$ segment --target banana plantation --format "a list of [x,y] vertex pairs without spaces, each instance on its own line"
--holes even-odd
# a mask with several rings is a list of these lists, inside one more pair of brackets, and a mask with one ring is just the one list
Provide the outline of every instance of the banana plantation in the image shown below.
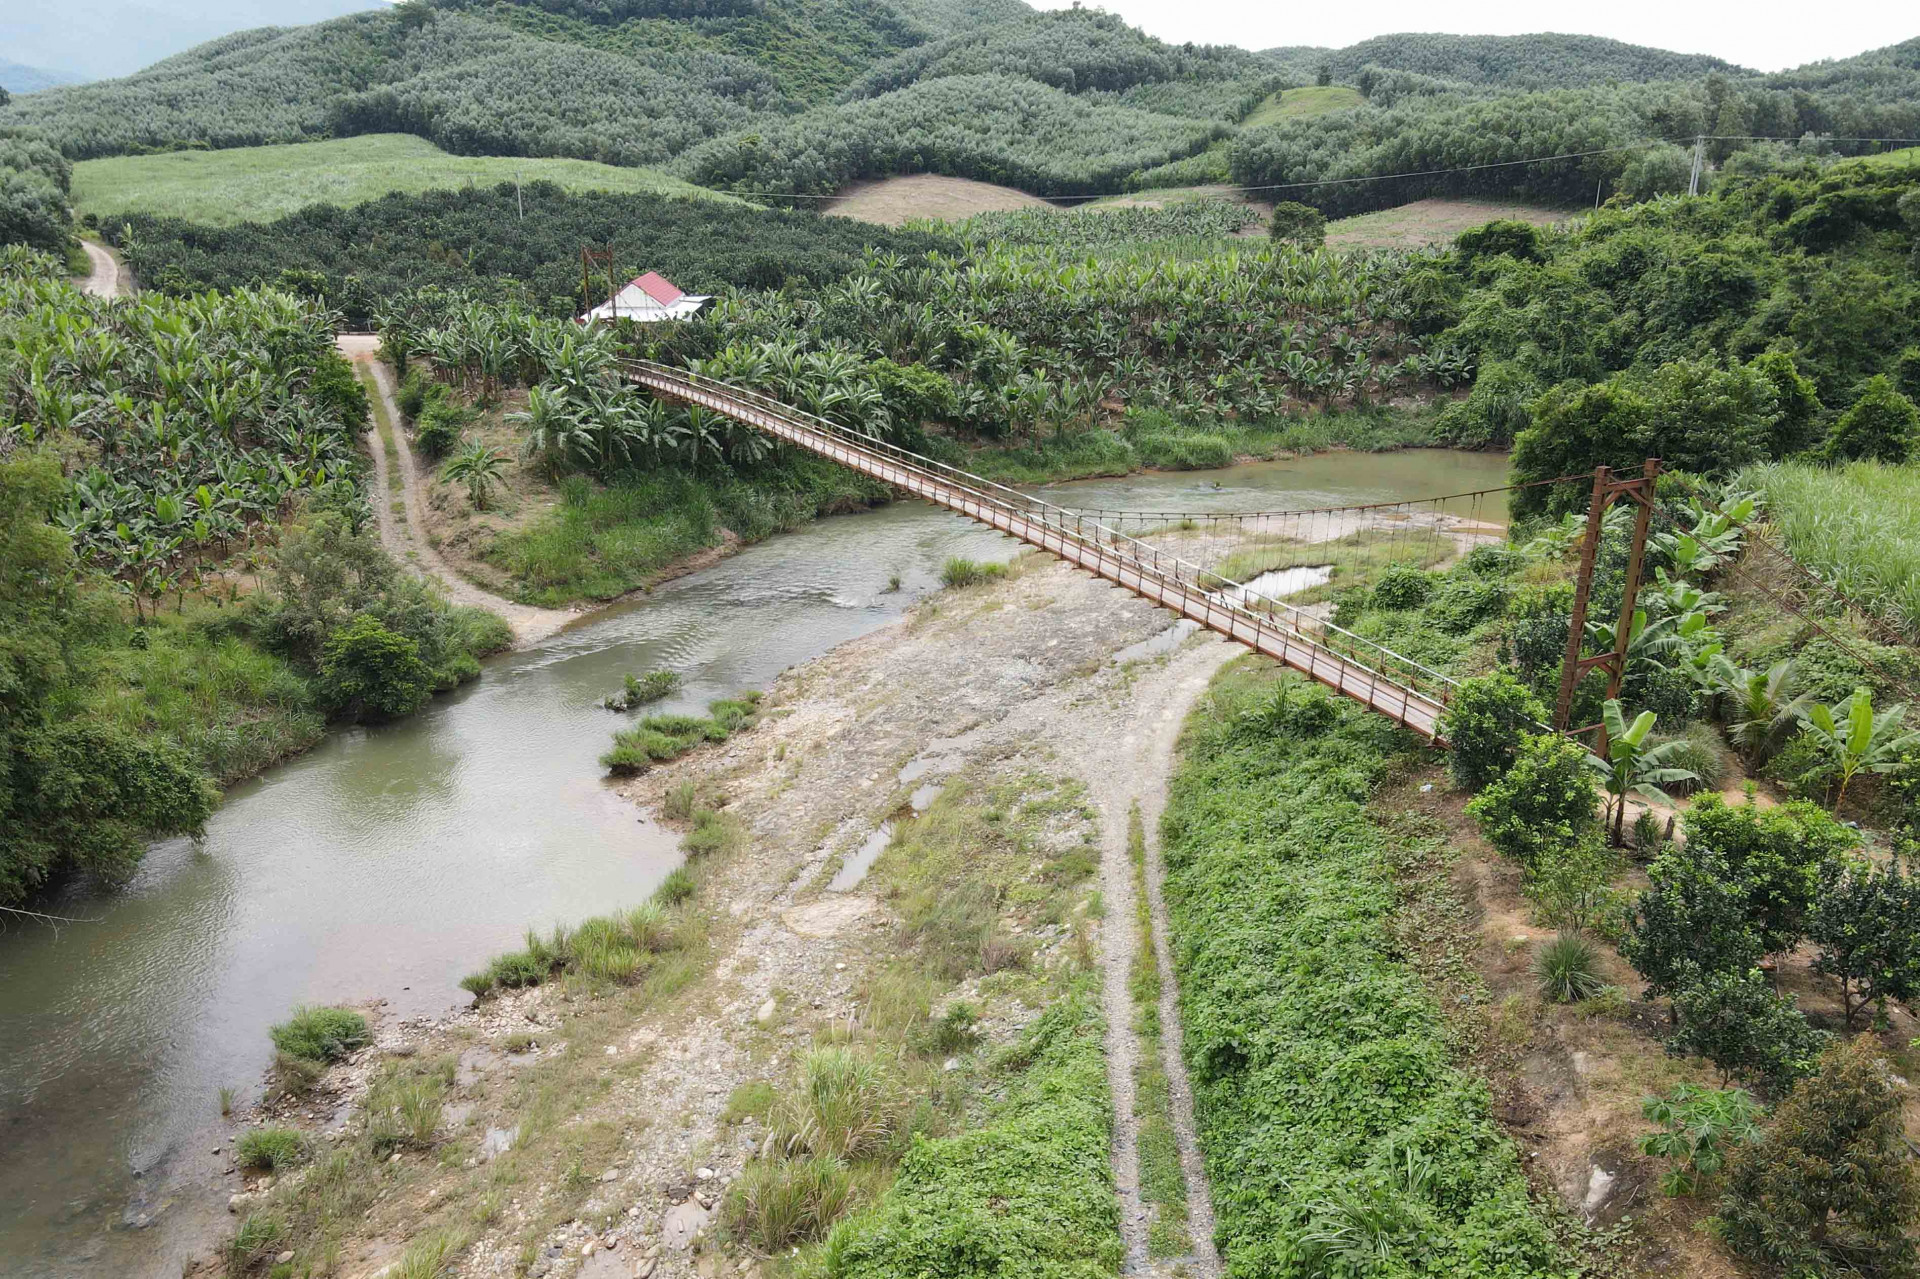
[[77,441],[84,452],[75,462],[69,494],[54,516],[81,556],[111,573],[142,613],[169,595],[178,596],[214,562],[238,554],[245,565],[257,545],[269,541],[296,496],[325,493],[365,516],[357,495],[355,435],[365,424],[366,403],[350,371],[333,351],[334,316],[288,294],[257,289],[176,299],[153,294],[113,303],[84,296],[72,287],[59,260],[15,247],[0,253],[0,318],[10,334],[0,379],[0,455]]

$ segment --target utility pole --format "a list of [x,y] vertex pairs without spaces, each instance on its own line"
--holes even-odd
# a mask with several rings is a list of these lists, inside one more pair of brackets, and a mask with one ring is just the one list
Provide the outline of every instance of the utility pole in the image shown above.
[[521,188],[521,171],[515,171],[516,198],[519,220],[524,222],[524,206]]
[[1688,192],[1689,196],[1696,196],[1699,192],[1699,183],[1702,172],[1704,152],[1704,135],[1697,135],[1694,150]]
[[[1622,685],[1649,532],[1660,460],[1646,459],[1641,477],[1616,481],[1611,468],[1603,466],[1595,469],[1592,495],[1577,576],[1567,647],[1555,709],[1554,728],[1568,732],[1573,698],[1578,682],[1590,669],[1605,668],[1608,672],[1607,698],[1616,698]],[[1623,498],[1639,505],[1633,534],[1619,620],[1611,651],[1582,658],[1589,599],[1606,509]],[[1607,745],[1605,725],[1599,725],[1596,752],[1604,758]]]

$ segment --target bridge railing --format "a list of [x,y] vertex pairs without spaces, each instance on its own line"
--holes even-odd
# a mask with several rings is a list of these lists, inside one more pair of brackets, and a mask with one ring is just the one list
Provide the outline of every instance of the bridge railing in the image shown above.
[[753,409],[795,431],[814,434],[880,458],[927,483],[951,490],[983,506],[1042,527],[1089,550],[1095,572],[1107,566],[1154,582],[1187,606],[1181,611],[1206,617],[1209,625],[1229,616],[1280,645],[1307,643],[1440,704],[1449,700],[1455,682],[1440,672],[1285,601],[1260,593],[1153,545],[1117,531],[1088,516],[914,452],[869,433],[828,421],[751,389],[651,361],[633,360],[627,366],[643,383],[673,393],[676,384]]

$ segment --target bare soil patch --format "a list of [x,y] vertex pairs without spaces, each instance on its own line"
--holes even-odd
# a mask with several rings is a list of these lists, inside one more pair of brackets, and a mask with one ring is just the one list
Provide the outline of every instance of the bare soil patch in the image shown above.
[[1551,209],[1515,203],[1434,198],[1328,223],[1327,245],[1338,248],[1417,248],[1449,242],[1462,232],[1495,220],[1519,220],[1538,226],[1551,226],[1577,216],[1578,210]]
[[978,181],[933,174],[916,174],[851,184],[823,208],[823,212],[894,227],[916,218],[959,220],[984,212],[1052,206],[1045,200],[1016,189]]

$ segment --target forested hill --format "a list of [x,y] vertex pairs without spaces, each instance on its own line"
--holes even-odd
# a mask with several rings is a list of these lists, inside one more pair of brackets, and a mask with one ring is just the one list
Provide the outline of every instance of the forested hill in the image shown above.
[[1619,82],[1698,79],[1712,72],[1750,74],[1717,57],[1672,52],[1593,36],[1545,33],[1510,36],[1472,36],[1409,33],[1379,36],[1339,50],[1322,51],[1316,62],[1329,68],[1336,80],[1351,81],[1364,67],[1373,66],[1473,84],[1549,88]]

